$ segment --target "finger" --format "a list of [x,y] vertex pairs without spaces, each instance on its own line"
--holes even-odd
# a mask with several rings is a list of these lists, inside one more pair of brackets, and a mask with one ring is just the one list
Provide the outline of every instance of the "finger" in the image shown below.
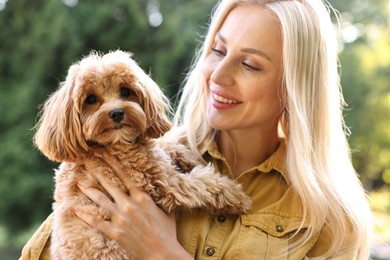
[[139,191],[142,191],[135,183],[131,178],[130,176],[126,174],[126,170],[122,165],[122,164],[115,156],[111,156],[108,152],[103,151],[101,154],[102,158],[105,162],[107,164],[111,167],[124,184],[129,191],[129,192],[134,194],[135,193]]
[[108,170],[98,166],[105,165],[107,164],[100,158],[95,158],[93,161],[85,163],[86,169],[98,182],[104,189],[114,200],[117,204],[121,204],[125,202],[128,198],[129,193],[127,193],[117,184],[114,185],[112,181],[107,177],[104,171]]
[[98,217],[95,215],[90,214],[83,210],[78,208],[74,208],[73,210],[75,215],[86,223],[92,227],[96,228],[105,234],[111,230],[112,230],[112,226],[113,226],[111,222]]
[[101,208],[103,208],[112,213],[116,212],[116,208],[112,201],[102,192],[95,188],[85,186],[83,183],[79,182],[77,184],[80,189],[84,194]]
[[174,210],[168,213],[169,218],[172,223],[176,223],[176,213]]
[[[106,175],[99,171],[95,171],[94,174],[95,177],[100,184],[110,195],[114,200],[114,201],[120,208],[124,208],[133,209],[138,207],[136,204],[146,205],[154,200],[143,190],[139,188],[135,185],[133,181],[132,182],[128,176],[125,180],[128,180],[126,187],[128,191],[128,193],[125,192],[117,186],[112,184],[109,179]],[[120,163],[116,161],[111,165],[119,165]],[[116,167],[116,169],[120,169],[122,167]],[[123,180],[118,176],[123,182]]]

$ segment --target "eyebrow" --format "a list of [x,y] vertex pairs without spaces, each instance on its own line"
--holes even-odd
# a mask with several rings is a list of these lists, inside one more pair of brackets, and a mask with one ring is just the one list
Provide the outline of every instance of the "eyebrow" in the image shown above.
[[[255,54],[264,58],[270,61],[272,61],[272,60],[269,55],[264,52],[260,50],[255,49],[253,48],[243,47],[242,49],[241,47],[241,52],[249,53],[251,54]],[[218,32],[216,36],[219,39],[225,44],[226,44],[226,39]]]

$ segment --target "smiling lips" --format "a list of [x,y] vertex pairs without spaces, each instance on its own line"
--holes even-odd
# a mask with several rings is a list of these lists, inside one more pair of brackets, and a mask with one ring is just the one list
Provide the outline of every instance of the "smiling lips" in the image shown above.
[[219,102],[227,104],[236,104],[240,103],[238,101],[225,98],[214,93],[213,96],[214,99]]

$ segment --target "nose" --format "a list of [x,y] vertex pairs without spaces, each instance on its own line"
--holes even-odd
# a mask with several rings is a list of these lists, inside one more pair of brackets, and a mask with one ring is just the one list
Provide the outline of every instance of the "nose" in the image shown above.
[[124,118],[125,114],[123,110],[121,109],[115,109],[109,112],[109,116],[113,121],[117,123],[121,122]]
[[234,84],[234,70],[233,65],[228,59],[228,57],[225,57],[225,58],[217,63],[214,67],[210,77],[211,81],[219,85],[225,86],[229,86]]

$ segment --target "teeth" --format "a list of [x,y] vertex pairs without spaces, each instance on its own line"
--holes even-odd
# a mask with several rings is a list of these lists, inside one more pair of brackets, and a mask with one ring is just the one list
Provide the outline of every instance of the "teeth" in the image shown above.
[[238,102],[239,101],[230,100],[220,96],[216,94],[213,94],[213,97],[216,101],[227,104],[237,104]]

